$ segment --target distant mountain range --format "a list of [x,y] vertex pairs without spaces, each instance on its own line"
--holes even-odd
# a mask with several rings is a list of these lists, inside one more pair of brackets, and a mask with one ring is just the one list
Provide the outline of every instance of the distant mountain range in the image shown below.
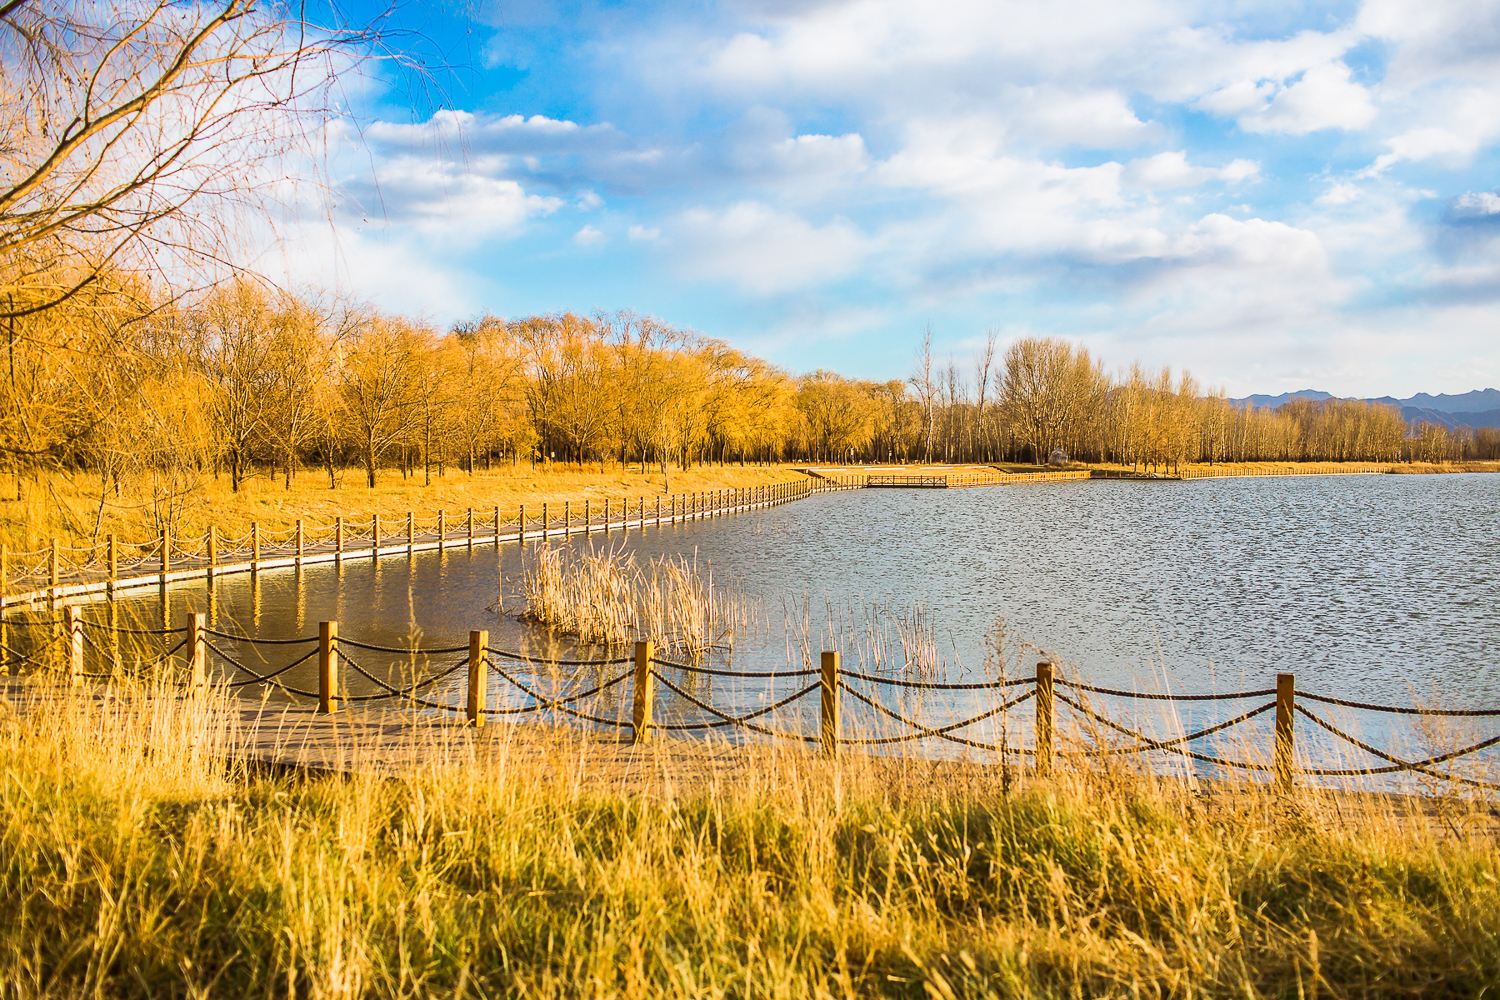
[[[1488,388],[1460,394],[1437,394],[1419,393],[1409,398],[1401,399],[1388,396],[1365,400],[1398,406],[1407,422],[1428,422],[1453,428],[1458,426],[1500,428],[1500,389]],[[1278,408],[1293,399],[1326,400],[1336,398],[1330,393],[1312,389],[1304,389],[1277,395],[1255,394],[1231,401],[1239,405]]]

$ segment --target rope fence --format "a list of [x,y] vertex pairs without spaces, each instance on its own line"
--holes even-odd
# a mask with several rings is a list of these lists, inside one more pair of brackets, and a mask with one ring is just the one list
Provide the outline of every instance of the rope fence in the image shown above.
[[[0,656],[10,674],[62,664],[69,681],[109,680],[126,674],[119,638],[155,638],[170,648],[151,657],[135,657],[137,670],[178,669],[192,686],[216,683],[233,690],[257,687],[317,701],[319,712],[336,712],[341,704],[396,703],[464,716],[469,725],[482,726],[486,717],[547,713],[626,733],[637,743],[649,742],[652,734],[730,731],[814,746],[831,755],[850,747],[876,748],[931,741],[1009,759],[1027,757],[1038,772],[1047,773],[1058,759],[1086,761],[1159,752],[1230,771],[1266,774],[1281,788],[1291,788],[1298,778],[1356,778],[1404,774],[1494,793],[1500,786],[1488,773],[1460,773],[1444,766],[1500,746],[1498,734],[1412,760],[1361,739],[1306,704],[1399,717],[1484,720],[1500,718],[1500,710],[1389,705],[1296,690],[1294,676],[1279,673],[1275,687],[1217,693],[1161,693],[1109,688],[1057,676],[1051,662],[1040,661],[1034,675],[969,681],[932,681],[843,669],[838,651],[823,651],[818,667],[741,670],[657,658],[651,641],[636,642],[632,655],[566,658],[489,648],[487,631],[474,630],[466,645],[391,645],[338,635],[338,622],[320,622],[317,635],[285,638],[258,637],[207,627],[205,614],[195,612],[183,627],[150,629],[85,619],[78,607],[69,606],[61,619],[6,623],[7,628],[46,629],[41,638],[18,645],[7,632],[0,636]],[[1090,696],[1160,704],[1215,704],[1270,699],[1230,716],[1172,736],[1154,736],[1105,713],[1088,701]],[[1296,721],[1299,717],[1337,744],[1374,759],[1369,765],[1334,767],[1303,763],[1296,753]],[[996,700],[956,719],[928,723],[903,702],[926,704],[926,693],[991,694]],[[1248,754],[1230,757],[1203,742],[1271,714],[1274,720],[1265,757],[1254,754],[1249,736],[1239,741]],[[715,703],[711,688],[723,682],[738,682],[732,694],[757,696],[766,703],[740,711]],[[841,701],[846,695],[852,707],[893,729],[844,733]],[[1057,711],[1071,711],[1091,739],[1059,747]],[[1030,743],[1011,742],[1004,719],[1022,705],[1030,708]],[[578,681],[570,691],[544,692],[539,677],[567,668]],[[258,670],[236,648],[263,654],[288,648],[287,662]],[[294,685],[288,675],[304,666],[316,671],[316,687]],[[493,676],[513,698],[491,705],[486,686]],[[463,694],[462,702],[440,701],[440,689]],[[800,707],[785,713],[817,694],[817,713]],[[377,668],[366,655],[397,658]],[[539,679],[525,676],[505,664],[522,664]],[[998,739],[977,730],[1000,723]],[[346,670],[363,688],[352,690],[344,680]],[[392,681],[419,663],[426,669]]]

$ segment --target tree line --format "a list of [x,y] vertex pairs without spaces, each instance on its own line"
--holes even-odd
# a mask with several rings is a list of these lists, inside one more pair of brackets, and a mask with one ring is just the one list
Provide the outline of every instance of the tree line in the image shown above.
[[[323,469],[333,486],[342,467],[358,467],[372,487],[381,468],[426,481],[452,467],[470,471],[503,462],[639,465],[667,470],[705,462],[1106,462],[1166,470],[1188,462],[1440,460],[1497,457],[1497,433],[1407,426],[1396,407],[1366,402],[1293,400],[1276,410],[1236,405],[1220,393],[1207,393],[1189,376],[1132,367],[1113,376],[1086,349],[1056,338],[1022,337],[1003,347],[990,337],[964,371],[953,361],[938,365],[925,338],[910,378],[867,382],[822,370],[798,377],[719,341],[628,312],[478,319],[446,329],[325,298],[289,293],[235,278],[188,302],[168,301],[147,312],[94,301],[10,321],[0,443],[18,465],[45,462],[98,474],[115,489],[123,476],[157,477],[170,488],[204,472],[226,477],[234,490],[257,472],[290,480],[298,469]],[[57,350],[45,329],[66,322],[76,344],[98,325],[112,350]],[[113,286],[98,280],[91,284],[91,300]]]

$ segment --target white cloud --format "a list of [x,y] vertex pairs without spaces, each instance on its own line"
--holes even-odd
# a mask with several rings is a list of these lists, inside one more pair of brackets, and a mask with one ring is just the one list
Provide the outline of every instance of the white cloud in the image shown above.
[[661,228],[637,224],[633,224],[628,228],[627,237],[631,242],[653,242],[659,240],[661,236]]
[[1339,182],[1333,184],[1316,199],[1317,204],[1327,206],[1336,206],[1349,204],[1359,199],[1362,195],[1361,189],[1356,185],[1345,182]]
[[602,230],[592,225],[584,225],[573,234],[572,241],[577,246],[587,248],[596,248],[607,244],[608,238]]
[[1307,68],[1294,82],[1274,89],[1268,100],[1263,100],[1266,88],[1263,83],[1256,86],[1256,96],[1264,101],[1258,107],[1253,104],[1237,112],[1239,126],[1252,133],[1275,132],[1302,135],[1327,129],[1360,130],[1374,122],[1377,112],[1369,91],[1354,80],[1347,65],[1339,60]]
[[1184,150],[1165,152],[1129,162],[1125,167],[1124,178],[1126,184],[1146,189],[1161,190],[1195,187],[1214,180],[1235,185],[1259,177],[1259,165],[1251,160],[1237,159],[1219,168],[1204,167],[1191,164]]
[[758,295],[772,295],[819,285],[849,275],[873,248],[853,224],[840,218],[819,227],[796,215],[757,202],[740,202],[722,210],[694,209],[679,215],[672,227],[672,241],[679,251],[678,265],[690,277],[727,283]]

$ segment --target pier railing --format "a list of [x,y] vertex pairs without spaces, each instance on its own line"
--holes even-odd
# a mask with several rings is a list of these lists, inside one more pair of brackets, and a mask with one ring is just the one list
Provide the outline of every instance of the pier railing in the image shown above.
[[443,510],[426,517],[410,511],[397,520],[374,515],[361,518],[337,517],[331,523],[313,524],[299,518],[290,528],[270,529],[253,522],[242,535],[226,535],[211,527],[202,535],[182,539],[165,530],[156,538],[126,545],[111,534],[94,546],[71,546],[54,539],[46,549],[22,551],[0,546],[0,602],[8,606],[189,579],[435,550],[623,531],[699,520],[776,506],[821,493],[855,487],[838,483],[809,480],[661,496],[522,504],[513,510],[469,508],[453,517]]
[[[629,655],[569,659],[491,648],[487,630],[470,631],[467,643],[439,646],[379,644],[340,634],[337,621],[320,622],[317,634],[293,638],[267,638],[215,629],[197,612],[177,628],[133,628],[87,618],[79,607],[68,606],[61,616],[8,625],[29,634],[7,636],[0,648],[8,673],[43,672],[75,684],[166,671],[189,685],[270,691],[316,702],[318,711],[331,714],[347,704],[407,706],[462,718],[468,725],[483,726],[488,718],[533,715],[563,718],[619,732],[642,744],[656,734],[729,732],[806,745],[831,755],[853,747],[869,750],[908,744],[946,745],[993,760],[1024,760],[1044,775],[1060,760],[1084,761],[1164,753],[1229,772],[1261,776],[1287,790],[1301,778],[1325,780],[1410,775],[1486,793],[1500,792],[1492,761],[1464,773],[1447,766],[1500,745],[1498,734],[1413,759],[1365,741],[1331,719],[1331,709],[1417,718],[1424,726],[1461,718],[1500,726],[1500,709],[1419,707],[1363,702],[1298,689],[1292,674],[1279,674],[1268,688],[1191,694],[1155,693],[1105,687],[1058,675],[1051,661],[1038,661],[1033,675],[938,682],[844,668],[838,651],[823,651],[817,667],[744,670],[660,658],[651,641],[637,642]],[[1140,702],[1226,706],[1226,717],[1171,735],[1152,735],[1103,710],[1102,704]],[[1297,719],[1364,757],[1364,764],[1331,766],[1297,751]],[[1268,715],[1273,725],[1261,754],[1247,736],[1236,736],[1237,757],[1206,741]],[[1029,740],[1012,741],[1003,725],[999,737],[982,738],[976,727],[1000,722],[1022,705],[1030,709]],[[725,681],[749,686],[761,703],[749,711],[716,705],[711,687]],[[956,694],[972,714],[949,722],[923,718]],[[852,708],[868,721],[863,729],[845,728],[845,708]],[[317,678],[310,687],[292,683],[298,667]],[[150,649],[122,655],[124,639]],[[1075,727],[1059,725],[1059,710],[1071,713]],[[264,666],[246,663],[251,650]]]

